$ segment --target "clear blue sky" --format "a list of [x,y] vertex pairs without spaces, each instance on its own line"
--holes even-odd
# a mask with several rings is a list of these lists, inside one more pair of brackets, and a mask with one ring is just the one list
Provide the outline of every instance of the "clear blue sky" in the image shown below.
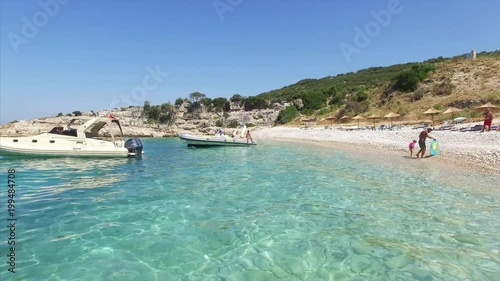
[[115,106],[143,105],[145,100],[158,104],[188,97],[191,92],[199,91],[211,98],[222,97],[228,98],[235,94],[250,96],[289,85],[305,78],[320,78],[370,67],[424,60],[440,56],[447,57],[466,53],[475,48],[478,52],[500,49],[500,0],[473,1],[467,0],[418,1],[404,0],[357,1],[347,0],[152,0],[37,0],[1,0],[0,124],[23,119],[48,116],[75,111],[102,110]]

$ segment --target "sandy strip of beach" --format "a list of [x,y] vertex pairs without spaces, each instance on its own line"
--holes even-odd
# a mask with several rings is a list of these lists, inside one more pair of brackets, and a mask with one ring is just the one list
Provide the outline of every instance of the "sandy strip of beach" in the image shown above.
[[[349,130],[317,128],[281,127],[277,127],[260,129],[252,131],[253,140],[298,141],[321,145],[327,145],[357,153],[361,157],[370,155],[370,157],[379,155],[380,157],[395,156],[412,161],[424,161],[428,163],[433,163],[455,169],[500,175],[500,132],[493,131],[481,133],[477,131],[462,132],[458,131],[444,131],[434,130],[429,134],[438,139],[440,144],[438,155],[421,159],[410,159],[408,145],[413,140],[418,140],[418,136],[422,129],[405,128],[400,130]],[[427,139],[427,150],[425,156],[429,156],[429,147],[430,139]],[[413,158],[419,149],[418,143],[414,150]]]

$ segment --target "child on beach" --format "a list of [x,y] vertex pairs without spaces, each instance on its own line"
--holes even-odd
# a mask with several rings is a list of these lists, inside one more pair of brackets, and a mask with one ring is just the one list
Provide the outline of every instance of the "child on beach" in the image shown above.
[[415,146],[415,145],[417,142],[418,141],[414,140],[413,141],[409,143],[410,157],[413,157],[413,150]]

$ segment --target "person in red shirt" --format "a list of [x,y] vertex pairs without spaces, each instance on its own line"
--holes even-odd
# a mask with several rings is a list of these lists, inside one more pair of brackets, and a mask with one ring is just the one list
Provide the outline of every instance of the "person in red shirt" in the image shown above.
[[481,132],[484,132],[486,128],[486,131],[490,131],[491,129],[492,122],[493,118],[493,114],[490,108],[487,108],[483,114],[484,118],[483,128],[482,128]]

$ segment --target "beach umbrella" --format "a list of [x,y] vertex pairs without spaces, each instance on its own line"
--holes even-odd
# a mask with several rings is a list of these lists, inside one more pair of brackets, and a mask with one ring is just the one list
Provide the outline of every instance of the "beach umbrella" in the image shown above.
[[307,124],[313,120],[307,117],[303,117],[299,120],[303,122],[305,128],[308,128],[309,126],[309,124]]
[[313,120],[307,117],[303,117],[299,120],[305,123],[304,124],[312,121]]
[[346,120],[352,118],[349,116],[345,115],[341,117],[340,120]]
[[441,114],[447,114],[451,113],[451,118],[453,121],[454,117],[454,113],[461,112],[464,110],[453,107],[451,107],[449,108],[444,112]]
[[366,118],[360,115],[358,115],[354,117],[351,119],[358,120],[358,130],[360,126],[359,125],[360,120],[365,119],[366,119]]
[[500,109],[500,107],[490,103],[490,102],[487,103],[478,107],[476,107],[476,109],[481,110],[488,108],[490,108],[492,110],[496,110]]
[[373,114],[370,116],[366,118],[371,119],[373,119],[374,125],[374,130],[375,128],[376,123],[375,125],[376,120],[381,118],[380,116]]
[[331,124],[332,127],[333,124],[333,120],[337,119],[333,116],[328,116],[330,117],[326,117],[325,120],[330,120]]
[[392,122],[394,118],[400,117],[400,114],[395,113],[391,112],[387,114],[383,117],[389,119],[390,119],[391,123],[391,128],[392,126]]
[[432,122],[432,126],[434,124],[433,117],[433,116],[438,114],[442,111],[432,108],[428,109],[427,111],[423,112],[423,114],[430,115],[431,115]]

